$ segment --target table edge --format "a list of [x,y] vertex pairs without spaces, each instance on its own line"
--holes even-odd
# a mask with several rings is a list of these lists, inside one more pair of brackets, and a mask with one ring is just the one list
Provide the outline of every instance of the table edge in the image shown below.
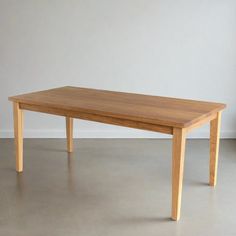
[[[146,119],[135,119],[135,117],[130,117],[128,118],[124,116],[122,117],[118,115],[106,113],[98,112],[100,111],[87,110],[79,109],[75,111],[78,113],[85,113],[99,115],[106,117],[116,118],[120,119],[133,121],[140,122],[153,125],[157,125],[166,126],[174,128],[187,128],[210,116],[215,113],[219,112],[225,109],[226,108],[226,104],[220,103],[215,103],[219,105],[220,106],[214,109],[209,112],[203,114],[195,119],[192,120],[188,122],[182,123],[173,122],[167,121],[168,122],[163,121],[159,121],[155,122],[156,121],[148,122],[144,120]],[[13,96],[14,97],[9,97],[8,100],[12,102],[16,102],[16,103],[29,105],[55,109],[58,109],[58,106],[48,105],[40,105],[34,102],[28,102],[20,99]],[[68,108],[59,108],[61,109],[68,112],[71,110]]]

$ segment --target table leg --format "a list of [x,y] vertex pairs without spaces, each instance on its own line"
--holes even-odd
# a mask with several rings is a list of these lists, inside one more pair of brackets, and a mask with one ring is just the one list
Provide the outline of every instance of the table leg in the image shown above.
[[69,117],[66,117],[66,127],[67,143],[67,150],[69,153],[73,152],[73,118]]
[[209,179],[209,183],[211,186],[215,186],[216,185],[217,177],[218,159],[219,148],[220,134],[221,115],[221,112],[218,112],[216,118],[210,122],[210,163],[209,170],[210,168]]
[[23,170],[23,112],[20,108],[19,103],[14,102],[13,105],[14,123],[14,133],[15,139],[16,165],[16,171],[18,172],[22,172]]
[[181,200],[182,192],[182,185],[183,177],[184,163],[185,149],[186,137],[186,133],[185,129],[178,128],[174,128],[173,133],[173,144],[172,165],[172,219],[177,221],[180,217]]

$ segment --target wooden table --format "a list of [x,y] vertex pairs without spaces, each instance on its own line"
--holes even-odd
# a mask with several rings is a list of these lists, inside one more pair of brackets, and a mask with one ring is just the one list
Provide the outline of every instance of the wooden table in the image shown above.
[[180,99],[164,97],[134,94],[74,87],[63,87],[49,90],[36,92],[17,96],[10,97],[9,100],[13,102],[14,112],[14,125],[16,152],[16,172],[23,172],[23,137],[22,133],[23,127],[23,110],[27,110],[52,114],[66,117],[67,151],[73,152],[73,118],[76,118],[110,124],[147,130],[173,135],[172,179],[172,219],[177,221],[180,217],[180,213],[182,186],[184,162],[186,134],[193,129],[210,121],[210,148],[209,183],[212,187],[216,185],[219,144],[219,140],[221,113],[225,106],[224,104]]

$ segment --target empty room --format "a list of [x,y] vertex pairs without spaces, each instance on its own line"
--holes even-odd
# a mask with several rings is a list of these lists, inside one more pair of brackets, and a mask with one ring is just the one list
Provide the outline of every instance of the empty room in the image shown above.
[[128,0],[124,1],[104,0],[0,0],[0,236],[191,236],[236,236],[236,170],[236,0]]

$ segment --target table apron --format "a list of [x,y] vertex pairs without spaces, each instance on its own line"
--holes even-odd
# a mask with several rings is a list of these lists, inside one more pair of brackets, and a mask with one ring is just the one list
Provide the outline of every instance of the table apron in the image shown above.
[[134,121],[125,119],[111,117],[88,113],[73,111],[63,109],[59,108],[55,108],[43,106],[34,105],[22,103],[20,103],[20,109],[32,111],[45,113],[62,116],[76,118],[103,123],[121,126],[140,129],[145,130],[158,132],[172,135],[173,133],[173,127],[154,124],[146,123],[138,121]]

